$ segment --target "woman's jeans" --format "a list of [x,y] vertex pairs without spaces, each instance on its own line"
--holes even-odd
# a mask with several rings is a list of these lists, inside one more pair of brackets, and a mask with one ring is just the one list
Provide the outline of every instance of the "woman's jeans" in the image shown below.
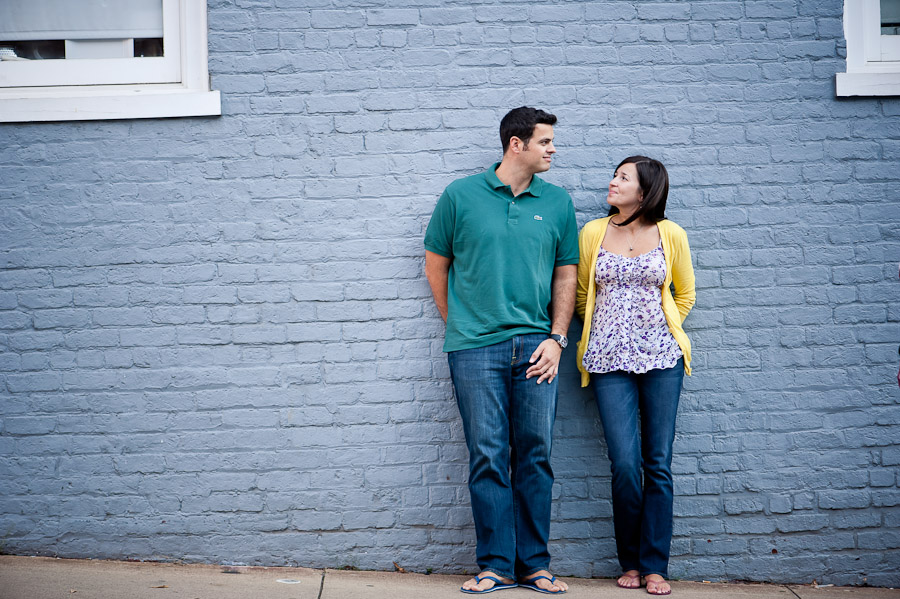
[[551,436],[556,414],[558,380],[537,384],[538,377],[525,378],[530,357],[540,343],[547,339],[547,334],[528,334],[486,347],[449,352],[448,360],[464,429],[470,460],[469,487],[477,540],[476,558],[481,571],[489,570],[503,577],[520,578],[549,567],[548,545],[553,474],[550,466]]
[[676,416],[684,372],[683,358],[671,369],[653,370],[640,374],[622,371],[590,375],[607,443],[612,475],[613,520],[619,561],[623,571],[638,570],[642,575],[657,574],[667,577],[673,522],[673,483],[671,466]]

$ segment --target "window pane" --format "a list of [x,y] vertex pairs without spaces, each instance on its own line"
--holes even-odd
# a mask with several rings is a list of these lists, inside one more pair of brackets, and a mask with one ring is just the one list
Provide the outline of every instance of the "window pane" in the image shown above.
[[33,60],[61,59],[65,58],[65,40],[38,40],[36,41],[0,41],[0,59],[5,60],[12,60],[16,59]]
[[881,35],[900,35],[900,0],[880,0],[881,18]]
[[[33,60],[87,58],[114,58],[150,56],[162,56],[163,19],[162,0],[0,0],[0,60],[26,59]],[[136,46],[135,39],[141,40]]]

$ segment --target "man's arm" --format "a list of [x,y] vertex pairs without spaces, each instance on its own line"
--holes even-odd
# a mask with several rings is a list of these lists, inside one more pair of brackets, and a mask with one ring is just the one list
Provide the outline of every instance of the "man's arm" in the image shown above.
[[446,323],[448,312],[448,282],[449,270],[452,260],[437,253],[426,250],[425,274],[431,287],[435,305]]
[[[553,277],[551,295],[551,334],[566,335],[574,310],[577,280],[577,265],[555,266]],[[539,345],[529,360],[533,365],[526,371],[526,379],[539,375],[538,384],[546,380],[550,383],[557,376],[562,349],[557,342],[551,339],[547,339]]]

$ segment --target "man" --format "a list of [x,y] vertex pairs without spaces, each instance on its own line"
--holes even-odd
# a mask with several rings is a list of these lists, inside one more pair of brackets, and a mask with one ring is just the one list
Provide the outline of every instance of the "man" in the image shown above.
[[462,591],[477,594],[521,585],[557,595],[568,587],[550,574],[548,544],[553,476],[550,464],[551,436],[556,413],[558,366],[574,306],[579,253],[574,206],[567,192],[535,176],[549,169],[555,150],[552,140],[556,116],[527,106],[511,110],[500,123],[503,160],[482,173],[451,182],[437,203],[425,236],[426,272],[437,308],[446,322],[445,346],[470,456],[469,487],[477,537],[476,557],[481,574],[463,584]]

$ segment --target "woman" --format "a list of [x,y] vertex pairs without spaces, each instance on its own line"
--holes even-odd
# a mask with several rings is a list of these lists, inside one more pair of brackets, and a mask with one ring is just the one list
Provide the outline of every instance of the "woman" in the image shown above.
[[621,161],[608,188],[609,216],[587,223],[581,231],[576,310],[585,323],[577,354],[583,387],[592,381],[611,461],[614,523],[618,556],[623,572],[616,584],[633,590],[646,584],[648,594],[669,595],[672,589],[666,580],[672,530],[673,488],[671,466],[676,414],[684,373],[690,374],[691,345],[681,325],[695,301],[694,278],[686,232],[664,217],[668,191],[668,174],[661,162],[642,156],[633,156]]

